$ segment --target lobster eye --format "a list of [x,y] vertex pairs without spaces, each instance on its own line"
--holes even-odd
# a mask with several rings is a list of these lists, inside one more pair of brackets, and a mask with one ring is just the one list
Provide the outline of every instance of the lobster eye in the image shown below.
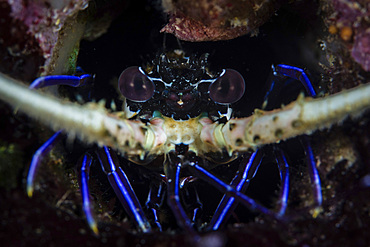
[[136,66],[132,66],[124,70],[121,74],[118,81],[118,85],[119,89],[123,96],[132,101],[139,102],[144,102],[148,100],[152,97],[154,93],[155,87],[152,81],[144,74],[140,68]]
[[216,79],[213,83],[209,85],[209,93],[212,100],[217,103],[222,104],[230,104],[235,102],[239,100],[243,96],[245,89],[245,83],[243,78],[241,74],[234,70],[230,69],[226,69],[221,73],[220,77]]

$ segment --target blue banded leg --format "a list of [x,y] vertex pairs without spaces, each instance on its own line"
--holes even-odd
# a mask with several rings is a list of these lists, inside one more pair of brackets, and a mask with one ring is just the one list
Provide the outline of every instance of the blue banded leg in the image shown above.
[[84,74],[80,76],[62,75],[53,75],[41,77],[33,81],[29,87],[31,89],[36,89],[48,86],[59,85],[66,85],[74,87],[79,87],[84,85],[90,82],[93,78],[93,76],[88,74]]
[[115,165],[119,163],[117,155],[108,147],[105,146],[104,148],[98,150],[97,154],[103,170],[106,174],[111,185],[116,195],[120,201],[122,205],[131,219],[137,226],[142,232],[146,233],[151,231],[151,227],[146,217],[134,191],[126,175],[119,165],[117,168]]
[[315,204],[315,210],[313,216],[316,217],[320,211],[320,208],[322,204],[322,196],[321,183],[316,164],[315,160],[310,143],[309,137],[307,136],[302,136],[301,141],[305,151],[306,155],[306,159],[308,164],[308,168],[311,182],[313,193]]
[[[36,89],[48,86],[57,85],[70,85],[76,87],[80,86],[90,81],[93,77],[87,74],[84,74],[80,76],[49,76],[41,77],[33,81],[29,87],[31,89]],[[33,184],[36,171],[40,163],[42,158],[52,149],[60,138],[61,131],[58,131],[44,144],[40,147],[34,155],[32,160],[27,178],[27,194],[31,197],[33,193]]]
[[277,149],[279,150],[275,150],[275,154],[278,167],[280,175],[281,185],[278,207],[277,206],[278,215],[280,216],[284,215],[287,207],[287,203],[289,195],[289,166],[284,153],[282,149]]
[[[296,67],[288,65],[282,64],[278,64],[280,65],[272,66],[273,74],[268,91],[264,97],[264,101],[262,107],[265,110],[269,101],[273,91],[274,91],[276,95],[281,91],[286,84],[286,78],[300,81],[304,87],[309,96],[316,97],[317,95],[313,85],[309,79],[306,73],[303,69]],[[276,101],[276,97],[272,101]]]
[[[57,75],[53,76],[46,76],[38,78],[32,82],[29,88],[32,89],[36,89],[49,86],[58,85],[70,85],[76,87],[83,85],[89,81],[94,78],[92,76],[87,74],[84,74],[80,76],[64,76],[66,75],[60,76]],[[58,131],[43,145],[37,150],[32,159],[30,168],[28,172],[27,181],[27,193],[31,198],[33,191],[33,182],[35,177],[36,171],[40,163],[42,158],[55,146],[56,142],[60,139],[60,135],[61,131]],[[79,68],[76,70],[80,70]]]
[[[309,138],[307,135],[300,137],[306,154],[309,172],[314,194],[315,206],[318,208],[322,205],[322,198],[321,183],[312,150]],[[303,69],[287,65],[281,65],[277,65],[275,69],[274,68],[274,73],[292,78],[301,81],[307,92],[311,97],[316,98],[317,94],[312,84]]]
[[61,132],[62,131],[58,131],[39,148],[34,155],[31,162],[27,177],[27,193],[29,197],[32,197],[34,189],[34,179],[40,164],[41,164],[42,160],[50,151],[57,143],[61,138],[62,137]]
[[[301,138],[306,155],[309,168],[309,172],[313,189],[315,204],[318,209],[322,205],[322,200],[321,184],[318,172],[312,151],[311,145],[308,136],[302,136]],[[308,95],[314,98],[318,95],[317,94],[312,84],[304,70],[299,68],[287,65],[280,64],[275,67],[273,66],[274,75],[279,76],[283,76],[291,78],[300,81],[305,88]],[[318,211],[315,212],[316,216]]]
[[160,208],[163,204],[163,202],[165,195],[165,189],[164,182],[162,181],[154,181],[156,182],[151,182],[147,200],[145,206],[146,204],[146,207],[149,211],[152,218],[157,228],[161,231],[163,230],[160,221],[159,222],[158,212]]
[[[259,149],[253,153],[250,157],[244,157],[240,164],[239,168],[235,176],[230,184],[230,186],[234,187],[237,191],[244,193],[248,187],[251,179],[254,177],[260,165],[263,156],[263,152]],[[238,204],[235,200],[235,198],[225,195],[224,195],[215,212],[210,222],[208,229],[211,230],[215,230],[219,229],[222,224],[226,222]]]
[[177,221],[177,224],[182,228],[189,234],[195,236],[197,235],[193,227],[191,221],[187,215],[182,205],[181,205],[179,192],[180,188],[180,175],[182,164],[182,162],[179,157],[172,153],[168,153],[168,158],[164,165],[164,168],[167,179],[167,202],[171,209]]
[[[196,188],[192,183],[197,179],[190,176],[182,179],[181,178],[180,188],[183,192],[181,194],[181,198],[183,203],[187,209],[192,225],[194,225],[199,217],[203,208],[203,205],[199,198],[197,189]],[[191,215],[189,215],[189,210],[191,213]]]
[[315,90],[312,84],[304,70],[300,68],[292,66],[281,64],[280,64],[275,67],[276,66],[272,66],[273,71],[274,75],[279,76],[284,76],[297,80],[299,80],[305,88],[308,93],[311,97],[316,97],[317,95]]
[[[33,81],[29,87],[31,89],[36,89],[48,86],[57,85],[71,85],[76,87],[82,85],[86,83],[92,79],[91,75],[85,74],[80,76],[49,76],[41,77]],[[60,139],[60,135],[61,131],[58,131],[43,145],[40,147],[34,155],[32,160],[27,178],[27,194],[31,197],[33,193],[33,184],[36,171],[40,163],[42,158],[55,146],[56,142]]]
[[184,163],[184,164],[194,175],[212,185],[227,196],[235,198],[238,201],[251,210],[260,212],[273,218],[278,219],[280,215],[276,215],[274,212],[263,206],[241,192],[236,190],[230,185],[225,183],[198,164],[198,161],[192,161]]
[[90,193],[88,185],[89,179],[90,167],[92,163],[92,158],[90,154],[85,154],[79,161],[80,168],[79,171],[79,181],[81,196],[82,198],[83,210],[85,214],[89,226],[96,236],[97,235],[99,234],[97,224],[93,216],[93,209],[90,197]]

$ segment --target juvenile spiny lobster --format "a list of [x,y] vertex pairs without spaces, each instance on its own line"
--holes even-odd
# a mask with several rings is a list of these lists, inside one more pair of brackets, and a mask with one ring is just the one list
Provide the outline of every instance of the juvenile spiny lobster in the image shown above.
[[[191,187],[185,189],[186,194],[180,189],[183,185],[196,179],[201,179],[211,184],[225,194],[207,228],[215,230],[226,220],[238,202],[250,209],[259,211],[274,218],[282,219],[287,206],[289,190],[289,169],[283,150],[277,149],[275,153],[282,183],[277,212],[271,210],[251,199],[243,193],[256,172],[262,158],[260,147],[325,128],[343,120],[349,115],[359,115],[370,106],[370,88],[369,84],[331,96],[319,99],[304,98],[301,94],[297,100],[281,109],[269,111],[256,110],[253,116],[233,120],[230,105],[240,99],[244,92],[244,80],[238,72],[229,69],[213,74],[207,70],[207,54],[198,58],[186,57],[181,50],[170,53],[162,53],[148,67],[130,67],[123,71],[119,79],[119,89],[126,99],[123,112],[112,112],[93,103],[82,105],[62,101],[29,89],[2,75],[0,79],[0,98],[20,110],[59,131],[43,145],[34,156],[27,179],[28,194],[32,196],[36,170],[41,161],[60,138],[63,131],[88,143],[96,143],[102,147],[96,154],[109,181],[122,205],[137,228],[143,232],[151,232],[154,225],[161,230],[162,226],[157,213],[165,195],[163,187],[167,187],[167,202],[173,213],[179,226],[192,234],[196,234],[194,227],[201,205],[196,189]],[[147,205],[151,213],[149,220],[133,190],[123,168],[119,167],[117,155],[112,150],[117,151],[128,160],[156,171],[157,176],[150,189]],[[84,211],[91,229],[98,235],[98,226],[92,212],[88,186],[89,172],[93,156],[87,153],[81,158],[80,171],[80,186]],[[255,150],[249,159],[241,160],[239,170],[230,184],[224,182],[209,172],[212,167],[221,164],[227,164],[249,150]],[[39,88],[44,86],[65,84],[75,86],[80,86],[90,79],[89,74],[80,76],[50,76],[37,79],[30,87]],[[276,65],[273,72],[278,76],[289,77],[301,81],[311,98],[316,96],[314,88],[303,70],[285,65]],[[321,206],[321,193],[320,182],[308,138],[303,135],[302,140],[309,163],[310,175],[314,190],[315,209]],[[182,206],[184,200],[193,200],[191,213]],[[152,166],[158,162],[162,162],[160,167]]]

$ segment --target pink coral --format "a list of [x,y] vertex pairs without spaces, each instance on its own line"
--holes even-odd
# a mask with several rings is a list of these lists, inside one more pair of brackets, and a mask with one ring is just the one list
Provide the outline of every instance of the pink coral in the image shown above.
[[370,28],[369,28],[364,31],[361,32],[355,37],[354,44],[352,51],[352,56],[357,63],[361,64],[364,70],[366,71],[370,71]]
[[370,71],[370,39],[369,16],[370,2],[367,0],[331,0],[330,2],[333,9],[333,14],[329,21],[332,28],[337,29],[345,30],[349,30],[351,35],[349,36],[345,34],[341,33],[340,37],[341,37],[347,47],[351,52],[352,59],[360,64],[365,71]]
[[43,56],[46,60],[45,65],[47,67],[53,54],[55,46],[59,38],[60,32],[68,17],[75,15],[79,11],[87,7],[88,5],[88,0],[73,0],[55,1],[51,0],[41,1],[35,1],[13,0],[14,1],[9,1],[11,8],[10,16],[16,20],[17,20],[27,27],[27,33],[35,38],[43,52]]

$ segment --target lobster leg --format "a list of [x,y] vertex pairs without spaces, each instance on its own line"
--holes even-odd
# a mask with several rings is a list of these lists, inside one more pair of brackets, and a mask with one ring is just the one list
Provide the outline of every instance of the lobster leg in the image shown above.
[[27,177],[27,193],[29,197],[32,197],[34,189],[34,181],[37,170],[43,159],[57,143],[61,138],[62,137],[61,132],[62,131],[58,131],[39,148],[33,156]]
[[[32,197],[34,186],[34,180],[38,167],[41,162],[42,158],[54,147],[61,137],[61,131],[58,131],[36,151],[31,162],[31,163],[27,177],[27,193],[29,197]],[[68,85],[76,87],[80,86],[92,79],[92,75],[84,74],[80,76],[49,76],[41,77],[33,81],[29,87],[31,89],[36,89],[48,86],[57,85]]]
[[29,87],[31,89],[36,89],[48,86],[59,85],[66,85],[74,87],[77,87],[82,86],[89,82],[93,79],[93,76],[88,74],[84,74],[80,76],[60,75],[53,75],[41,77],[33,81]]
[[192,228],[192,223],[181,204],[179,192],[180,188],[180,174],[182,167],[183,162],[177,156],[172,153],[169,153],[168,158],[164,165],[164,168],[167,179],[167,202],[173,212],[179,226],[184,229],[190,234],[195,236],[197,235],[193,227]]
[[[276,152],[276,157],[281,179],[282,187],[279,198],[278,215],[282,216],[286,209],[289,192],[289,167],[284,154],[282,150]],[[288,77],[295,80],[300,80],[303,85],[310,95],[310,96],[315,97],[316,93],[312,84],[303,69],[287,65],[280,64],[276,66],[272,66],[273,70],[273,75],[276,77]],[[238,191],[244,192],[248,186],[251,179],[257,171],[262,157],[257,158],[254,162],[256,154],[255,152],[247,164],[245,160],[241,162],[245,164],[243,173],[240,169],[238,173],[243,175],[241,176],[237,174],[236,176],[230,185],[234,187]],[[235,198],[229,198],[225,194],[210,223],[210,229],[217,230],[225,218],[227,219],[237,204],[234,204]],[[266,94],[264,98],[263,108],[266,108],[269,97],[272,91],[277,89],[278,85],[280,90],[283,85],[276,80],[272,80],[269,91]],[[253,163],[252,177],[246,177],[245,175],[248,174]]]
[[180,189],[184,191],[181,193],[182,201],[187,209],[192,212],[190,218],[193,225],[195,224],[201,213],[203,206],[203,205],[199,198],[197,188],[192,184],[197,179],[190,176],[182,179],[180,185]]
[[[263,106],[262,104],[262,109],[266,109],[269,101],[277,102],[277,96],[282,89],[288,83],[286,82],[287,78],[291,79],[288,82],[292,80],[297,80],[301,82],[309,96],[316,97],[317,95],[315,90],[307,75],[303,69],[297,67],[281,64],[272,67],[272,78],[270,79],[270,83],[269,88],[267,92],[264,97]],[[274,94],[271,93],[274,92]]]
[[[115,192],[125,209],[138,226],[143,232],[149,232],[151,228],[148,221],[145,216],[140,204],[125,174],[119,166],[117,171],[114,163],[117,159],[114,153],[110,151],[108,147],[104,147],[105,156],[100,152],[98,152],[98,156],[104,171],[107,175],[110,182]],[[85,155],[81,163],[80,176],[81,193],[83,202],[83,209],[90,227],[96,235],[98,233],[97,224],[92,215],[89,189],[88,188],[89,170],[91,163],[91,156]],[[28,88],[33,89],[56,85],[66,85],[76,87],[82,86],[90,82],[94,77],[86,73],[79,76],[58,75],[41,77],[35,80]],[[53,146],[48,143],[54,143],[53,138],[55,136],[59,136],[60,130],[46,143],[37,152],[34,157],[35,162],[32,162],[27,182],[28,195],[32,195],[32,184],[35,171],[39,162],[39,153],[49,152]]]
[[[313,190],[315,203],[315,207],[319,208],[322,203],[322,198],[321,183],[311,146],[310,141],[308,136],[305,135],[301,137],[301,141],[305,151],[307,159],[308,167],[309,172]],[[282,64],[280,64],[275,67],[273,65],[273,72],[274,76],[279,76],[288,77],[292,79],[299,80],[305,88],[307,92],[311,97],[316,98],[317,94],[312,84],[304,70],[299,68]],[[272,82],[271,88],[265,97],[265,103],[267,98],[274,86],[274,82]]]
[[279,150],[275,150],[275,154],[278,167],[280,175],[281,183],[281,187],[282,187],[280,191],[278,209],[278,215],[280,216],[284,215],[285,212],[287,207],[287,203],[289,195],[289,164],[287,163],[285,155],[282,149],[277,149]]
[[111,185],[115,193],[129,216],[141,231],[146,233],[151,231],[151,227],[148,221],[133,189],[126,175],[123,170],[119,166],[117,169],[115,164],[119,164],[117,155],[108,147],[105,146],[97,151],[97,154],[103,170],[106,174]]
[[275,67],[275,66],[272,67],[274,76],[284,76],[297,80],[299,80],[305,88],[308,94],[313,98],[317,96],[316,92],[312,84],[304,70],[300,68],[292,66],[281,64],[280,64]]
[[[308,163],[308,168],[313,191],[315,204],[314,206],[318,209],[322,204],[322,195],[320,178],[317,169],[315,160],[310,143],[309,138],[308,136],[303,136],[301,139],[302,144],[305,150],[307,163]],[[319,212],[317,211],[316,210],[315,214]]]
[[235,189],[230,185],[225,183],[221,180],[209,172],[204,168],[198,164],[198,161],[192,161],[184,163],[184,164],[194,175],[212,185],[227,196],[233,197],[238,201],[244,205],[249,209],[259,211],[274,218],[279,218],[280,216],[275,214],[274,212],[263,206],[241,192]]
[[[244,193],[249,185],[250,181],[255,175],[258,169],[262,159],[263,155],[262,151],[258,149],[258,150],[253,153],[250,157],[244,157],[240,164],[239,169],[237,172],[230,185],[234,187],[238,191]],[[224,223],[225,223],[230,216],[232,211],[235,209],[238,203],[235,202],[235,198],[225,195],[224,195],[213,216],[208,229],[211,230],[216,230]]]
[[160,182],[154,181],[156,182],[151,182],[147,200],[145,206],[146,204],[146,207],[149,211],[153,219],[155,224],[159,230],[160,231],[162,231],[162,226],[159,219],[158,215],[158,211],[162,205],[163,203],[165,193],[164,188],[165,187],[163,181],[158,181]]
[[[79,181],[81,190],[81,194],[83,202],[83,210],[86,216],[89,225],[93,232],[97,235],[98,231],[97,224],[92,215],[89,188],[88,189],[89,172],[92,161],[91,155],[86,154],[83,157],[81,161],[80,160],[81,165],[79,173],[80,177]],[[81,86],[92,80],[92,75],[84,74],[80,76],[49,76],[41,77],[33,81],[29,87],[31,89],[38,89],[44,87],[56,85],[67,85],[75,87]],[[27,178],[27,193],[29,197],[32,197],[34,186],[34,180],[36,172],[42,159],[56,144],[61,138],[61,131],[58,131],[46,142],[37,150],[32,159]]]
[[92,209],[92,204],[90,198],[90,194],[88,184],[89,179],[90,167],[92,163],[92,158],[90,154],[86,154],[80,159],[79,164],[80,164],[79,175],[79,183],[83,206],[83,210],[85,214],[88,223],[93,232],[97,235],[98,235],[98,230],[97,223],[94,218],[93,216]]

